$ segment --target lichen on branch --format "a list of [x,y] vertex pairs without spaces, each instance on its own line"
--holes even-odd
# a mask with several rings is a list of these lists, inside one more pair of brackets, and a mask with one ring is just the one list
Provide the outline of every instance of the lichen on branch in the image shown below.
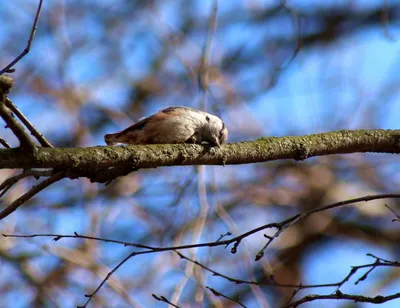
[[92,176],[97,172],[103,173],[112,170],[114,176],[118,176],[118,168],[121,169],[121,175],[126,174],[128,169],[132,170],[171,166],[196,165],[231,165],[257,163],[283,159],[303,160],[311,157],[338,154],[365,152],[389,153],[396,154],[400,153],[400,130],[343,130],[331,132],[302,136],[276,137],[266,137],[252,141],[227,144],[219,148],[196,145],[181,144],[113,146],[113,147],[100,146],[80,148],[39,148],[33,153],[28,153],[18,148],[0,150],[0,169],[39,168],[66,169],[74,172],[79,176]]

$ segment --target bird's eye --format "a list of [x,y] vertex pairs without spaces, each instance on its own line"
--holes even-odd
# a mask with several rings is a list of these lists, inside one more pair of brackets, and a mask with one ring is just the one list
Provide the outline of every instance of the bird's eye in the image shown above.
[[208,123],[210,120],[209,116],[206,116],[206,119]]

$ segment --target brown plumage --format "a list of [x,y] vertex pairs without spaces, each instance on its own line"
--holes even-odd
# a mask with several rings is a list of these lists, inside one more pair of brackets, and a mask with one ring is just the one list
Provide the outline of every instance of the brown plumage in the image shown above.
[[112,134],[106,134],[104,137],[107,145],[112,145],[117,143],[136,144],[187,143],[198,143],[207,142],[219,146],[226,141],[228,132],[223,122],[217,117],[202,111],[186,107],[170,107],[160,111],[153,115],[143,119],[124,130],[120,132]]

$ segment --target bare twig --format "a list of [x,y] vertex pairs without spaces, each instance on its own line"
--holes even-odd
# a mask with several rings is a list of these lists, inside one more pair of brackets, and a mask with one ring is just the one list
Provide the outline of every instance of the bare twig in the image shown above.
[[112,269],[102,281],[99,286],[95,289],[93,293],[84,295],[88,298],[88,299],[84,305],[80,306],[77,307],[79,308],[83,308],[87,306],[92,299],[97,293],[105,283],[112,275],[115,271],[117,271],[119,267],[121,267],[124,263],[137,254],[136,252],[133,252],[126,257],[116,266]]
[[373,195],[356,198],[338,202],[328,205],[317,208],[304,213],[298,214],[290,218],[275,225],[277,230],[273,236],[266,236],[268,239],[267,243],[264,246],[256,255],[256,261],[262,259],[264,252],[267,248],[283,231],[291,226],[295,223],[306,218],[311,215],[320,212],[334,208],[354,203],[365,202],[378,199],[395,198],[400,198],[400,194],[384,194],[382,195]]
[[[367,279],[368,275],[375,269],[378,267],[400,267],[400,262],[386,260],[375,256],[371,254],[367,254],[367,255],[376,259],[375,262],[358,266],[354,266],[346,277],[340,282],[336,283],[337,287],[336,292],[332,294],[326,295],[308,295],[296,301],[287,304],[283,308],[296,307],[302,304],[308,302],[325,299],[352,300],[355,302],[362,302],[373,303],[377,304],[392,300],[400,297],[400,293],[395,294],[387,296],[366,297],[361,295],[343,294],[339,289],[344,283],[348,282],[351,277],[360,269],[369,268],[367,272],[360,277],[355,283],[356,284]],[[298,291],[306,287],[302,286],[295,291],[291,299],[296,295]]]
[[293,225],[293,223],[299,221],[299,217],[305,218],[315,213],[353,203],[364,202],[381,199],[396,198],[400,198],[400,194],[382,194],[380,195],[370,195],[343,201],[317,208],[303,214],[298,214],[278,223],[269,223],[253,229],[231,239],[194,244],[164,247],[156,247],[130,242],[88,236],[80,235],[75,232],[74,235],[46,234],[19,235],[7,234],[3,234],[3,236],[10,237],[28,238],[39,237],[52,237],[57,241],[63,238],[79,238],[100,241],[114,243],[134,247],[147,249],[151,252],[155,252],[190,249],[198,247],[206,247],[227,246],[231,244],[235,244],[231,250],[232,253],[235,253],[241,241],[245,238],[251,235],[269,228],[279,228],[288,224]]
[[33,176],[38,178],[42,176],[50,176],[55,172],[52,170],[43,170],[45,171],[39,170],[27,170],[22,173],[7,179],[2,183],[0,185],[0,198],[16,183],[20,180],[26,177]]
[[[20,147],[28,150],[32,152],[35,150],[36,146],[27,133],[23,127],[14,117],[11,111],[6,105],[4,101],[0,101],[0,115],[6,123],[7,125],[6,127],[10,128],[14,134],[18,139],[20,143]],[[4,95],[4,99],[6,99],[5,97]]]
[[126,246],[149,249],[157,249],[155,248],[150,246],[133,243],[116,240],[102,238],[89,236],[81,235],[74,231],[74,235],[70,235],[50,234],[39,234],[25,235],[21,235],[1,234],[5,237],[24,238],[45,237],[53,237],[53,241],[58,241],[63,238],[76,238],[92,240],[105,242],[107,243],[111,243],[120,244]]
[[[7,95],[10,91],[12,87],[14,82],[11,77],[4,76],[0,76],[0,115],[6,123],[6,128],[9,127],[18,139],[20,143],[20,147],[28,150],[32,152],[34,151],[36,147],[34,143],[26,132],[22,125],[15,119],[13,114],[11,110],[6,106],[8,100]],[[9,149],[8,143],[1,143]]]
[[[155,247],[139,244],[94,237],[84,236],[74,233],[74,235],[44,234],[22,235],[15,235],[3,234],[4,237],[19,237],[23,238],[42,237],[53,237],[56,241],[62,238],[82,238],[107,242],[110,242],[147,249],[146,250],[137,252],[132,252],[115,267],[107,275],[93,293],[87,296],[88,300],[83,307],[85,307],[115,271],[131,258],[137,255],[147,254],[164,251],[179,250],[203,247],[227,246],[233,243],[232,253],[236,253],[238,245],[240,244],[241,240],[253,234],[268,228],[277,228],[280,235],[284,227],[285,230],[296,222],[309,216],[315,213],[345,205],[358,202],[389,198],[400,198],[400,194],[384,194],[382,195],[375,195],[346,200],[321,207],[315,209],[305,213],[296,215],[278,223],[270,223],[251,230],[236,237],[228,240],[186,245],[166,247]],[[342,282],[309,286],[307,285],[284,285],[275,283],[270,285],[283,287],[300,288],[323,287],[339,287],[344,283],[359,269],[373,266],[375,268],[379,266],[400,266],[399,262],[391,262],[380,258],[378,262],[370,264],[354,267],[346,278]],[[183,258],[196,264],[218,276],[220,276],[234,282],[241,283],[257,284],[262,285],[262,283],[244,281],[236,280],[212,270],[198,262],[190,259],[177,252]],[[269,237],[269,243],[278,236]],[[264,248],[257,256],[263,254]],[[65,176],[62,172],[60,176]]]
[[28,129],[31,133],[39,142],[43,147],[48,147],[53,148],[53,147],[46,139],[30,122],[22,113],[13,103],[9,98],[6,98],[6,105],[20,120]]
[[297,39],[296,43],[296,47],[288,61],[284,64],[276,68],[274,72],[271,77],[271,83],[274,85],[280,73],[288,68],[292,62],[296,57],[300,51],[302,47],[301,32],[301,26],[300,17],[298,13],[294,10],[288,7],[285,0],[281,0],[281,8],[282,8],[292,16],[293,23],[296,30],[296,35]]
[[[181,187],[178,187],[174,194],[175,195],[174,199],[168,206],[168,208],[172,208],[177,206],[182,199],[185,194],[190,187],[191,189],[191,186],[195,178],[194,173],[192,170],[189,175],[186,180],[185,180],[183,185],[178,185]],[[194,170],[196,169],[191,169]]]
[[148,254],[154,252],[153,250],[148,250],[146,251],[141,251],[137,252],[135,251],[131,253],[115,266],[106,276],[101,282],[97,288],[95,289],[93,293],[84,295],[88,298],[88,299],[86,303],[82,306],[78,306],[79,308],[83,308],[87,306],[91,300],[98,292],[110,277],[125,263],[130,259],[135,256],[139,255]]
[[7,207],[3,210],[0,213],[0,220],[6,217],[16,210],[16,209],[31,198],[44,189],[54,183],[60,180],[65,177],[65,172],[61,171],[54,174],[49,178],[43,181],[37,185],[32,187],[29,191],[17,199]]
[[[294,288],[296,289],[291,299],[302,289],[317,288],[336,287],[339,292],[339,288],[345,283],[359,270],[369,268],[369,270],[354,283],[357,284],[367,278],[368,274],[372,272],[372,270],[378,267],[400,267],[400,262],[386,260],[375,256],[371,254],[366,254],[376,259],[373,263],[356,266],[353,267],[347,276],[338,282],[332,283],[307,285],[299,284],[283,284],[276,282],[272,276],[270,278],[272,282],[261,282],[236,279],[220,273],[200,263],[185,256],[176,250],[191,248],[192,245],[185,246],[175,247],[174,251],[182,258],[212,273],[214,276],[223,278],[236,284],[251,284],[261,286],[271,286],[283,288]],[[26,238],[41,237],[54,237],[55,242],[63,238],[81,238],[121,244],[125,246],[134,246],[148,249],[148,250],[131,253],[124,259],[110,272],[107,275],[93,293],[85,296],[89,298],[85,305],[80,307],[85,307],[116,270],[131,258],[137,255],[147,254],[155,252],[165,251],[169,251],[171,247],[167,248],[160,248],[131,243],[120,241],[80,235],[74,232],[74,235],[41,234],[25,235],[11,235],[3,234],[4,237]],[[287,307],[296,307],[292,304],[287,304]],[[316,300],[318,298],[310,300]]]
[[204,43],[199,70],[199,86],[201,90],[204,94],[208,91],[209,83],[208,72],[209,56],[211,48],[212,39],[214,35],[217,23],[218,7],[218,0],[214,0],[213,3],[211,15],[209,19],[208,32],[205,44]]
[[299,293],[301,289],[302,291],[302,286],[299,286],[299,288],[297,288],[294,290],[293,290],[292,294],[288,300],[287,299],[286,305],[288,305],[298,293],[298,291]]
[[220,237],[215,241],[217,242],[223,239],[225,237],[230,236],[233,234],[230,232],[226,232],[225,234],[221,234]]
[[[305,285],[303,286],[299,284],[300,285],[290,284],[281,284],[275,281],[274,281],[271,276],[271,282],[257,282],[257,281],[237,279],[226,275],[216,271],[199,262],[188,257],[177,251],[175,251],[181,259],[187,260],[188,261],[198,266],[211,273],[216,277],[220,277],[225,279],[236,284],[245,284],[263,286],[273,286],[287,288],[297,288],[301,287],[306,288],[316,288],[322,286],[320,285]],[[337,286],[337,284],[326,284],[321,287],[333,287]]]
[[396,293],[388,296],[381,296],[381,295],[373,297],[368,297],[360,295],[347,294],[337,291],[333,294],[325,295],[320,295],[314,294],[305,296],[301,299],[284,306],[284,308],[298,307],[299,305],[317,300],[327,299],[346,300],[350,300],[355,302],[372,303],[377,304],[384,303],[391,300],[395,299],[400,298],[400,293]]
[[210,290],[215,296],[220,296],[225,298],[237,304],[242,307],[246,308],[248,307],[243,304],[238,300],[236,300],[221,293],[222,292],[217,291],[214,289],[210,287],[206,286],[206,289]]
[[0,138],[0,144],[4,146],[6,148],[11,148],[7,141],[2,138]]
[[384,205],[398,218],[392,219],[392,222],[399,221],[400,221],[400,215],[390,207],[386,204]]
[[389,40],[394,41],[394,36],[390,33],[388,24],[389,24],[390,19],[389,12],[390,12],[388,0],[384,0],[384,3],[381,14],[381,20],[384,34]]
[[218,272],[195,260],[190,259],[179,252],[175,251],[181,258],[186,260],[204,269],[213,274],[213,276],[220,277],[225,279],[236,284],[245,284],[263,286],[271,286],[283,288],[296,288],[293,295],[289,301],[302,289],[316,288],[337,287],[337,290],[347,282],[359,270],[367,268],[371,268],[354,283],[357,284],[367,278],[368,274],[378,267],[400,267],[400,262],[394,261],[385,260],[375,256],[371,254],[366,254],[376,259],[377,260],[373,263],[356,266],[353,266],[351,270],[348,275],[340,281],[335,283],[315,284],[303,285],[305,284],[283,284],[279,283],[274,280],[273,276],[270,277],[271,282],[262,282],[246,280],[236,279]]
[[400,267],[400,262],[392,261],[378,257],[370,253],[366,253],[368,254],[366,255],[376,259],[377,260],[381,262],[391,264],[393,266],[395,266]]
[[11,70],[12,67],[22,59],[25,55],[29,53],[32,42],[36,31],[39,18],[42,6],[43,0],[39,0],[39,2],[34,21],[29,38],[27,44],[27,45],[22,53],[17,57],[9,64],[0,71],[0,75],[4,74],[5,73],[10,73],[14,71],[15,70]]
[[159,301],[164,302],[174,307],[179,308],[179,306],[175,304],[174,304],[168,300],[168,299],[163,296],[157,296],[156,294],[152,294],[153,298],[154,298]]
[[[200,240],[206,224],[207,217],[209,206],[207,199],[207,192],[205,174],[205,166],[198,166],[198,171],[197,184],[199,203],[199,210],[198,217],[195,222],[193,230],[192,243],[198,243]],[[171,297],[172,302],[178,303],[181,295],[187,283],[193,274],[194,265],[190,263],[187,263],[184,272],[185,274],[176,286],[176,287]],[[194,257],[197,253],[198,248],[194,248],[191,252]],[[204,284],[202,281],[200,284]]]

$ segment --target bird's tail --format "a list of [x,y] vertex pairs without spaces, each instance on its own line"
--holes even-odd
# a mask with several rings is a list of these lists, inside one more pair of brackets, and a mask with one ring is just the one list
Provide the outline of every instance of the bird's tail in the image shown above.
[[114,133],[116,134],[106,134],[104,137],[105,143],[108,145],[116,145],[114,144],[118,143],[118,139],[119,133]]

